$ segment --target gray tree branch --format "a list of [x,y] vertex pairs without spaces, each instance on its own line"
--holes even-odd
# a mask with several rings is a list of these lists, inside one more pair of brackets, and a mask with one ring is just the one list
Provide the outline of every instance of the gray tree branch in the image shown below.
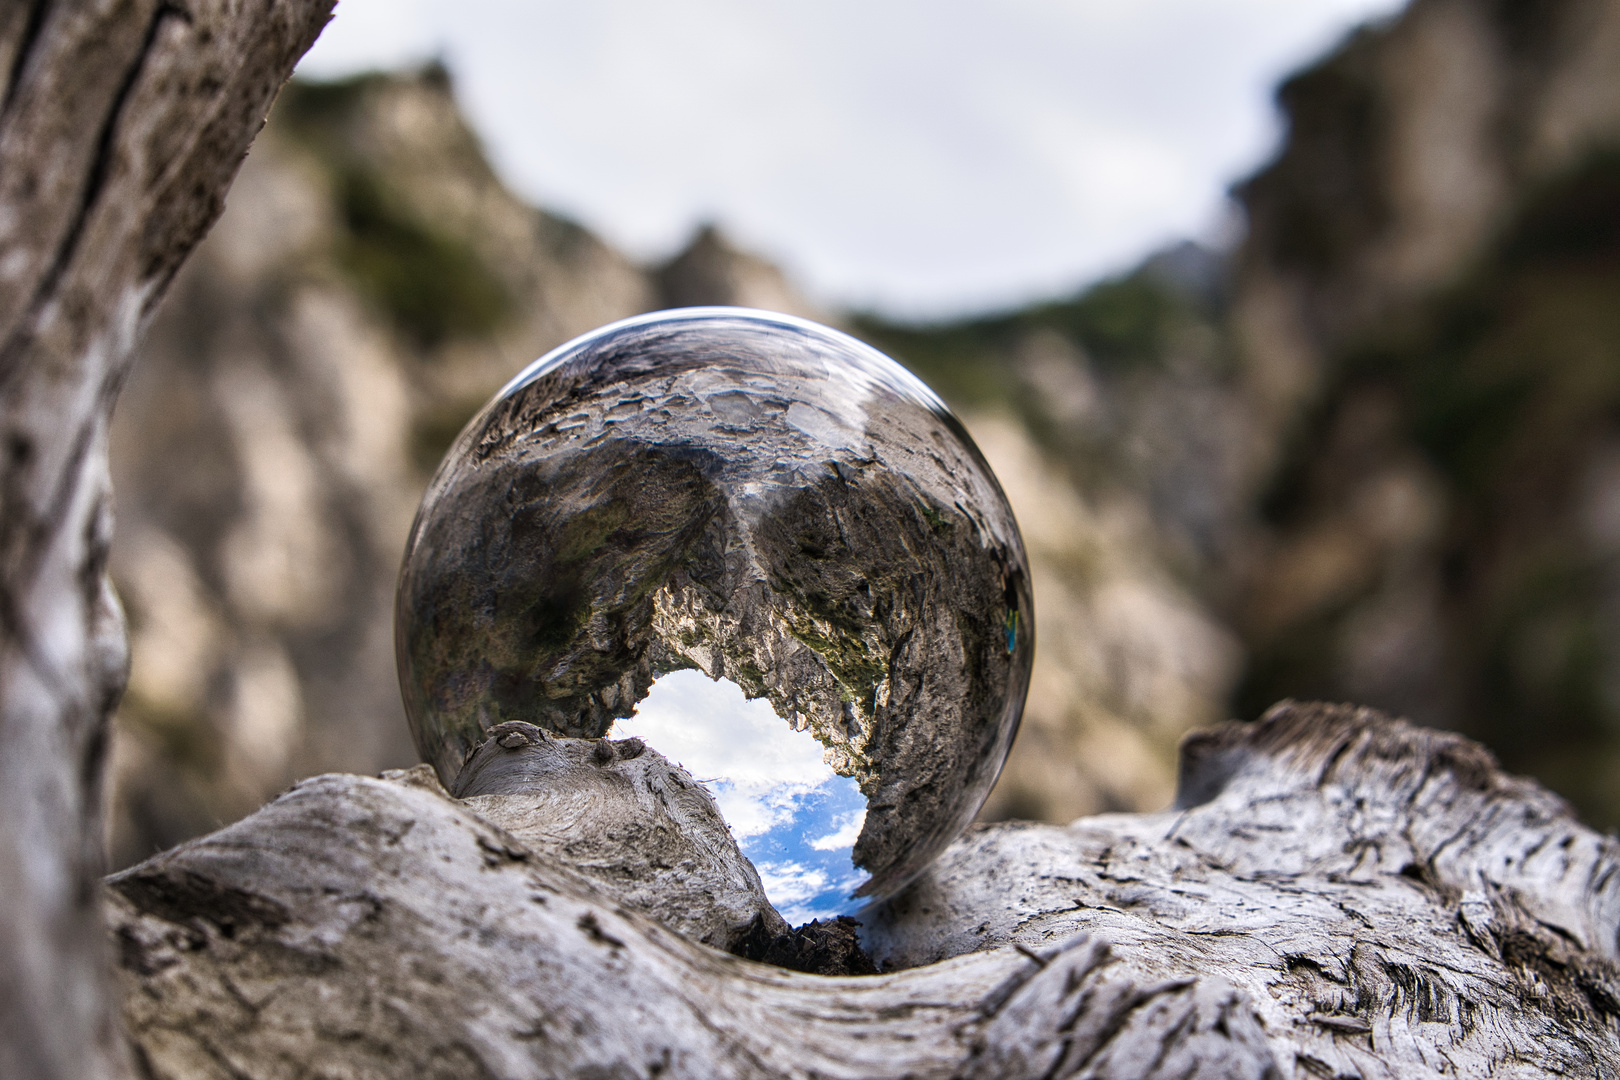
[[107,422],[137,337],[178,265],[219,213],[226,189],[278,88],[329,17],[332,0],[11,0],[0,12],[0,338],[0,962],[0,1076],[90,1078],[122,1073],[124,1057],[103,970],[97,891],[102,840],[100,785],[108,717],[125,679],[126,653],[121,614],[103,573],[112,529],[105,452]]

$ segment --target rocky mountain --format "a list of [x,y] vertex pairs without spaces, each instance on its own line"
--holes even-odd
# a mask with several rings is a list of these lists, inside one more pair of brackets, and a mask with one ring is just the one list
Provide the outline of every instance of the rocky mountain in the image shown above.
[[118,409],[112,446],[120,535],[113,571],[132,625],[132,674],[116,727],[114,862],[123,862],[240,815],[296,777],[332,769],[367,771],[414,761],[398,700],[391,621],[394,581],[407,530],[429,472],[465,420],[519,366],[562,341],[608,321],[662,305],[657,282],[581,228],[522,204],[496,179],[454,104],[442,70],[287,89],[239,177],[224,217],[176,281]]
[[[408,524],[432,468],[471,413],[523,364],[579,332],[639,311],[709,302],[755,306],[841,321],[806,304],[776,269],[707,228],[664,267],[636,267],[579,227],[523,204],[499,183],[459,114],[443,70],[289,87],[241,174],[223,218],[176,282],[118,410],[113,451],[121,541],[113,569],[132,624],[133,672],[116,730],[114,861],[121,864],[247,812],[296,777],[333,768],[368,772],[414,760],[396,690],[391,616],[395,578]],[[1234,644],[1141,541],[1153,525],[1132,494],[1093,500],[1078,490],[1052,444],[1033,437],[1019,413],[964,392],[970,426],[1010,493],[1034,557],[1040,651],[1026,729],[995,813],[1064,818],[1100,808],[1161,804],[1170,796],[1172,749],[1189,725],[1215,719],[1236,671]],[[1036,338],[1023,362],[1065,424],[1080,424],[1105,404],[1060,336]],[[1161,440],[1131,453],[1185,455]]]
[[[864,329],[969,406],[1008,411],[1093,505],[1129,505],[1144,524],[1131,551],[1180,583],[1206,623],[1227,633],[1242,676],[1230,685],[1211,678],[1204,706],[1250,719],[1283,696],[1360,701],[1473,735],[1570,798],[1593,823],[1620,825],[1620,319],[1620,5],[1608,0],[1504,4],[1473,0],[1417,0],[1398,19],[1362,30],[1278,91],[1290,132],[1279,158],[1238,189],[1249,233],[1227,264],[1186,246],[1071,298],[994,318],[919,329],[865,320]],[[1033,782],[1015,761],[998,795],[1020,811],[1042,806],[1010,792]],[[1036,701],[1031,716],[1036,732],[1087,728],[1052,724]]]
[[1572,798],[1594,824],[1620,824],[1620,449],[1620,3],[1610,0],[1417,0],[1400,18],[1359,32],[1279,91],[1290,132],[1278,159],[1239,189],[1250,233],[1231,254],[1185,245],[1154,255],[1133,273],[1015,312],[926,328],[813,309],[774,268],[706,228],[666,266],[638,267],[580,227],[522,203],[494,176],[439,69],[288,88],[242,172],[220,223],[177,280],[117,414],[113,451],[120,534],[113,570],[129,612],[135,658],[116,738],[114,861],[120,864],[240,815],[295,778],[331,768],[367,772],[413,760],[395,684],[391,608],[403,538],[429,472],[469,415],[518,368],[563,340],[618,317],[667,306],[725,302],[795,312],[843,325],[909,364],[955,405],[1003,482],[1031,552],[1039,649],[1024,729],[986,814],[1063,820],[1096,810],[1162,807],[1173,789],[1173,748],[1189,728],[1292,695],[1361,700],[1474,734]]
[[1224,718],[1227,698],[1242,668],[1238,642],[1204,599],[1216,555],[1229,545],[1243,466],[1247,407],[1230,378],[1234,362],[1225,333],[1225,260],[1188,244],[1154,257],[1135,273],[1060,301],[1000,316],[929,328],[896,326],[868,316],[854,323],[867,338],[913,367],[961,411],[1009,494],[1031,552],[1038,634],[1036,666],[1022,732],[986,814],[1063,821],[1097,810],[1164,806],[1172,795],[1174,749],[1188,729]]

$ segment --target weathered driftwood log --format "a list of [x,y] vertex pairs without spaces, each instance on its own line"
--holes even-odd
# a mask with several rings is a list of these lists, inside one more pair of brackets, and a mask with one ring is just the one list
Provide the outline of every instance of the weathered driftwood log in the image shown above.
[[[1488,753],[1466,740],[1346,707],[1283,705],[1257,725],[1231,725],[1188,741],[1178,805],[1167,813],[1086,818],[1069,827],[1006,825],[977,828],[896,901],[867,915],[866,942],[886,973],[862,978],[809,976],[739,959],[672,931],[659,894],[616,879],[602,844],[573,867],[568,844],[545,840],[573,823],[546,814],[573,804],[541,788],[456,802],[422,770],[381,779],[329,775],[303,783],[251,818],[111,878],[109,903],[130,1029],[152,1077],[436,1076],[999,1077],[1620,1076],[1620,845],[1580,825],[1555,795],[1499,772]],[[569,769],[619,769],[653,755],[585,754],[568,745],[548,749],[550,783],[570,783]],[[625,828],[627,864],[647,864],[646,832]],[[597,786],[589,814],[609,823],[614,785]],[[621,825],[646,812],[627,781]],[[675,907],[690,916],[691,891],[674,890]]]
[[104,979],[96,893],[101,855],[100,784],[108,715],[123,687],[126,662],[122,618],[103,574],[111,528],[105,452],[107,421],[137,336],[178,265],[216,217],[231,179],[275,93],[328,17],[333,0],[10,0],[0,6],[0,259],[0,1076],[90,1078],[121,1072],[124,1057]]

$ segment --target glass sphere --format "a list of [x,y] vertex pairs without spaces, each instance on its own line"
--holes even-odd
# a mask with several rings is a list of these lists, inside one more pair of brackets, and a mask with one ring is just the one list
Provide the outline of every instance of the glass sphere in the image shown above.
[[417,747],[448,784],[494,725],[519,719],[574,738],[636,735],[707,784],[777,907],[790,919],[849,912],[856,898],[889,897],[913,878],[971,822],[998,775],[1020,720],[1034,649],[1027,558],[1009,505],[982,455],[942,401],[895,362],[849,336],[797,318],[744,309],[692,308],[623,320],[568,343],[526,368],[467,425],[434,477],[411,532],[397,594],[397,641],[403,697]]

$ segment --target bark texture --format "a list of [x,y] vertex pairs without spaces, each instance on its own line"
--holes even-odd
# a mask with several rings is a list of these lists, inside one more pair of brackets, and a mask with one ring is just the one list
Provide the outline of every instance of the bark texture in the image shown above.
[[107,717],[124,685],[127,655],[119,606],[104,575],[111,524],[105,445],[109,416],[137,337],[178,265],[221,210],[224,194],[276,91],[329,17],[331,0],[36,0],[0,9],[0,286],[0,869],[0,1076],[86,1078],[119,1074],[125,1061],[106,991],[96,886],[102,849],[101,788]]
[[1365,1077],[1619,1075],[1620,846],[1579,824],[1557,797],[1503,773],[1477,744],[1350,707],[1282,705],[1259,724],[1221,727],[1186,744],[1178,806],[1165,814],[1096,816],[1067,827],[1004,824],[975,830],[899,899],[867,916],[867,941],[886,973],[863,978],[822,978],[751,963],[696,944],[565,862],[566,851],[536,851],[415,773],[384,780],[332,775],[305,782],[251,818],[115,876],[109,898],[129,1025],[153,1077],[250,1077],[335,1076],[1098,1077]]

